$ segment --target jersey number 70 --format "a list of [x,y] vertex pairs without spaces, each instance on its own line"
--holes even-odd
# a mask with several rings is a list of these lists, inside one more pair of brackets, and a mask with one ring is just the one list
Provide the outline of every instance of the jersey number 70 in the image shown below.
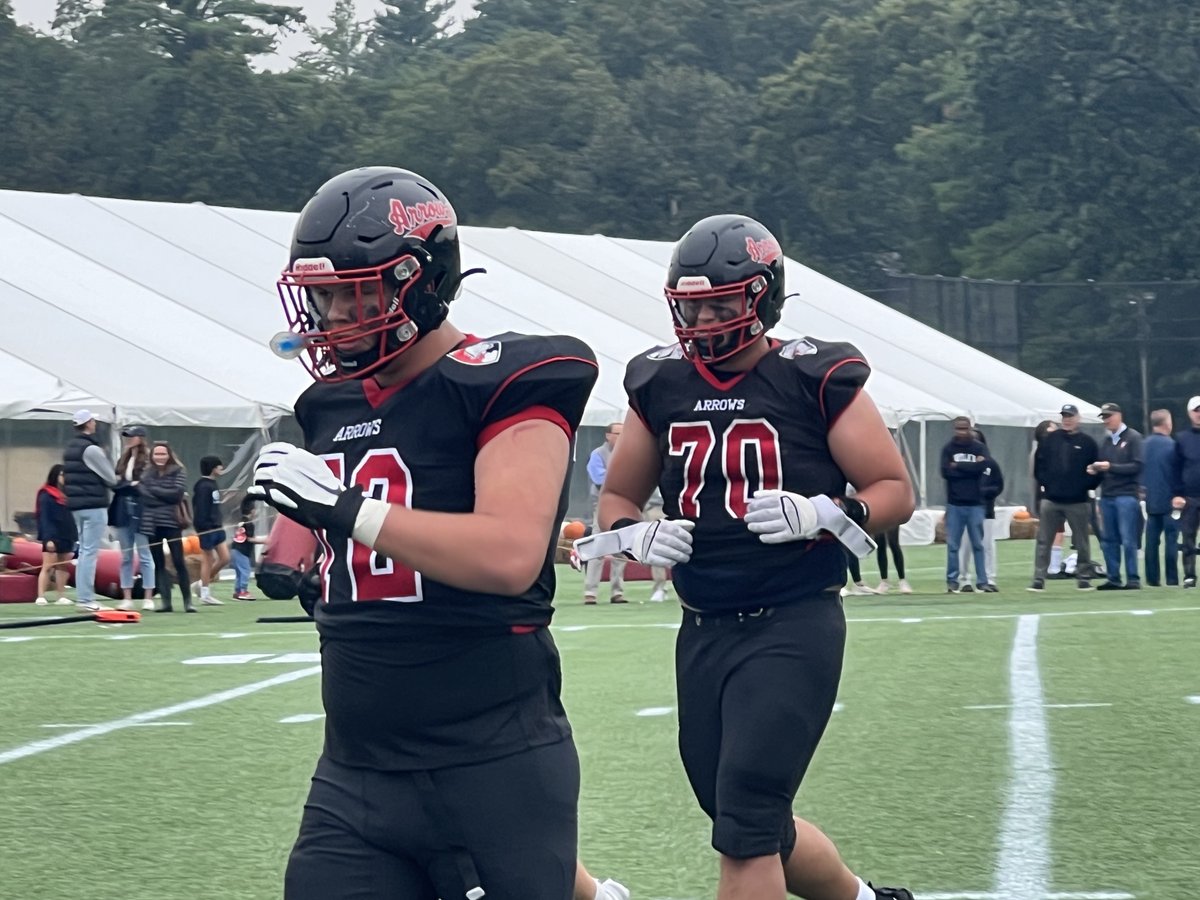
[[[322,567],[322,574],[329,585],[329,569],[334,565],[346,566],[352,602],[379,600],[406,602],[420,602],[423,598],[420,573],[395,560],[382,556],[366,545],[347,539],[347,548],[332,548],[323,536],[327,551]],[[411,506],[411,475],[396,449],[370,449],[346,479],[344,453],[330,454],[322,457],[336,477],[344,483],[361,486],[366,496],[405,506]]]
[[[696,519],[702,514],[700,496],[708,477],[720,477],[724,483],[724,508],[732,518],[744,519],[753,491],[780,489],[782,465],[778,431],[766,419],[735,419],[726,427],[721,438],[719,463],[710,467],[710,459],[718,443],[712,424],[706,421],[671,423],[668,438],[669,455],[683,457],[683,481],[678,500],[680,515],[686,519]],[[755,463],[751,469],[747,464],[751,454]],[[756,475],[759,484],[752,484],[751,479]]]

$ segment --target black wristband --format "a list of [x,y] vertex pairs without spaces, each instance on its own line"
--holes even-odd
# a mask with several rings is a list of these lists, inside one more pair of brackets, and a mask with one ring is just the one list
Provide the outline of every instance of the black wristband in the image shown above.
[[852,521],[861,528],[865,530],[870,514],[869,505],[855,497],[849,497],[841,496],[834,499]]
[[638,524],[639,520],[627,517],[616,520],[611,526],[610,530],[618,530],[625,527]]

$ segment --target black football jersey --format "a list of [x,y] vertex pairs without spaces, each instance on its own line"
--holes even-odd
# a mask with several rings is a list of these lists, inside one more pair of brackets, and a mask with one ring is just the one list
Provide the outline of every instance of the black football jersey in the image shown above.
[[[513,633],[513,626],[544,626],[551,620],[555,583],[553,559],[557,535],[547,535],[546,560],[535,583],[519,597],[465,591],[427,577],[350,539],[337,542],[318,532],[325,554],[322,566],[324,593],[314,612],[321,638],[327,718],[325,751],[345,764],[389,769],[455,764],[495,756],[569,733],[560,708],[533,724],[514,714],[510,705],[557,683],[557,658],[547,635],[550,650],[527,644],[530,636]],[[368,496],[422,510],[467,514],[475,508],[475,456],[489,437],[522,418],[548,418],[575,435],[597,372],[594,354],[584,342],[564,336],[528,336],[508,333],[484,339],[474,337],[408,382],[382,389],[372,380],[312,385],[294,408],[309,451],[322,457],[345,484],[360,485]],[[532,667],[515,663],[514,640],[537,661]],[[565,482],[558,512],[562,517],[568,500]]]
[[781,489],[807,496],[844,494],[847,480],[828,450],[828,430],[861,390],[871,370],[859,352],[849,344],[804,339],[772,344],[772,349],[752,370],[722,379],[686,359],[677,343],[639,354],[628,364],[624,383],[632,408],[657,439],[662,466],[659,484],[667,516],[696,522],[691,561],[674,568],[673,581],[685,605],[700,610],[732,610],[774,605],[813,595],[845,583],[845,555],[839,542],[826,535],[814,540],[765,545],[744,524],[746,507],[756,489]]

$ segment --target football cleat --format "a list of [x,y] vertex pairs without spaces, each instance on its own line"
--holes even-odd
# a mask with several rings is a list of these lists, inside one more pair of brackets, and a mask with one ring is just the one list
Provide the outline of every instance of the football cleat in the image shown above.
[[876,887],[868,881],[868,887],[874,891],[877,900],[914,900],[914,896],[910,890],[905,888]]

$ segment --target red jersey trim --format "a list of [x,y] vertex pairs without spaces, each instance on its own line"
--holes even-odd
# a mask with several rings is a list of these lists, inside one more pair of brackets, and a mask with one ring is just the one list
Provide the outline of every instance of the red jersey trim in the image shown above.
[[481,418],[486,419],[488,414],[500,395],[511,383],[522,375],[539,367],[550,363],[571,361],[583,363],[598,368],[597,364],[592,360],[576,357],[563,356],[544,359],[520,369],[512,374],[502,383],[489,400],[482,413]]
[[[362,381],[364,397],[372,409],[376,409],[424,372],[420,372],[413,375],[413,377],[385,388],[380,386],[373,376]],[[464,335],[463,340],[456,345],[451,352],[457,350],[474,343],[478,343],[481,339],[473,335]]]
[[494,438],[510,427],[523,421],[542,420],[548,421],[560,427],[566,435],[570,442],[573,438],[573,432],[565,419],[558,411],[546,406],[532,406],[522,411],[485,427],[480,433],[476,442],[477,450],[480,449]]
[[753,370],[753,368],[736,374],[728,381],[722,381],[706,366],[696,361],[695,367],[703,379],[711,386],[720,391],[728,391],[734,387]]
[[[842,366],[853,363],[860,363],[867,366],[866,360],[861,358],[848,358],[840,361],[830,368],[822,380],[818,394],[819,406],[822,418],[827,421],[827,429],[832,428],[836,422],[849,406],[849,402],[831,421],[828,420],[825,404],[824,391],[832,375]],[[861,386],[855,393],[855,397],[862,391]]]

